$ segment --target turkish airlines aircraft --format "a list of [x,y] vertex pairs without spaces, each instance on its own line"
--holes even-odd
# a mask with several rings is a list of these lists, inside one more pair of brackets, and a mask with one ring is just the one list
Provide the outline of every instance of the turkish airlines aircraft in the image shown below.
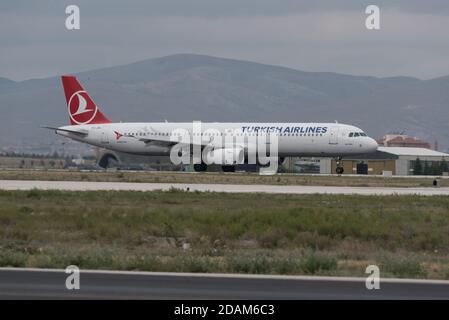
[[[153,123],[113,123],[105,116],[74,76],[61,76],[64,89],[71,125],[59,127],[44,127],[53,130],[58,134],[71,139],[107,149],[131,154],[142,155],[167,156],[172,155],[175,147],[179,147],[179,141],[183,141],[182,145],[203,150],[203,156],[194,166],[195,171],[206,171],[208,162],[222,165],[224,171],[235,171],[235,165],[247,163],[251,153],[258,152],[249,150],[260,145],[248,141],[270,137],[276,137],[277,153],[278,161],[282,162],[287,156],[299,156],[334,157],[340,159],[349,155],[355,155],[375,152],[378,146],[375,140],[369,137],[360,129],[354,126],[335,123],[201,123],[198,131],[198,122],[182,123],[157,122]],[[343,174],[343,168],[338,160],[336,173]],[[180,157],[185,149],[180,148],[178,152]],[[270,141],[263,146],[268,148]],[[229,139],[235,142],[229,144]]]

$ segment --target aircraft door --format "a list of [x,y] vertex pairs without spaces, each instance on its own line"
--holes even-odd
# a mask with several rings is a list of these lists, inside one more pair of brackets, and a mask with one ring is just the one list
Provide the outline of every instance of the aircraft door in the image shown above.
[[329,144],[338,144],[338,138],[339,128],[337,127],[331,127],[330,130],[329,140]]
[[100,140],[101,144],[109,144],[108,133],[109,132],[105,129],[103,129],[102,131],[101,129]]

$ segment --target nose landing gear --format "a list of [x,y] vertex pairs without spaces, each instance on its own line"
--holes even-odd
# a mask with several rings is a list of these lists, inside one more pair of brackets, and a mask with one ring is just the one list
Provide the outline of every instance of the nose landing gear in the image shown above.
[[336,160],[336,172],[338,175],[342,175],[344,172],[343,164],[342,162],[342,158],[340,157],[339,156]]

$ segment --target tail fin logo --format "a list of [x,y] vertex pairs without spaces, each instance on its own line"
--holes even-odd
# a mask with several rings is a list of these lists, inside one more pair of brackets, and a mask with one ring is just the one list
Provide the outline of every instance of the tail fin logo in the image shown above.
[[73,93],[69,100],[68,105],[69,113],[70,117],[75,123],[80,125],[90,123],[95,117],[97,113],[98,109],[97,107],[89,97],[86,91],[81,90]]

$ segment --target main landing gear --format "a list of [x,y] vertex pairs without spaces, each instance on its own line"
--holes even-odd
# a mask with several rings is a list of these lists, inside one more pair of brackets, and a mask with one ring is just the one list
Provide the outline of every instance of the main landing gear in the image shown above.
[[205,172],[207,169],[207,164],[203,162],[199,164],[194,164],[194,171],[199,172]]
[[235,172],[235,166],[231,165],[223,165],[222,168],[223,172]]
[[338,157],[336,160],[336,172],[338,175],[342,175],[344,172],[343,164],[342,161],[342,157]]

